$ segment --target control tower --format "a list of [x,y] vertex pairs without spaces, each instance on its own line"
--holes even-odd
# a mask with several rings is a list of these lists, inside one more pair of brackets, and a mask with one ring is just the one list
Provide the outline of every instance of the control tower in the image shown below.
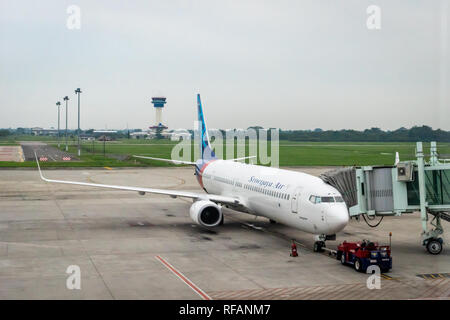
[[162,108],[163,110],[165,103],[166,105],[166,97],[152,97],[152,103],[155,109],[155,125],[151,126],[150,129],[167,129],[167,126],[162,125]]

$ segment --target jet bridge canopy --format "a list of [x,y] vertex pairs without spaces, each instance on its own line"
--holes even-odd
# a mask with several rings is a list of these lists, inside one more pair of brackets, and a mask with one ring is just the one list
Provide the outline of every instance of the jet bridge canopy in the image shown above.
[[320,177],[323,181],[329,184],[338,190],[341,194],[348,208],[357,204],[356,174],[356,170],[353,166],[348,168],[342,168],[325,172]]

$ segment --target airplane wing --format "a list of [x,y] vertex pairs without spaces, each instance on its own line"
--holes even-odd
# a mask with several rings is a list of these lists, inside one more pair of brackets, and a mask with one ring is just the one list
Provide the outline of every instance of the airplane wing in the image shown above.
[[244,205],[236,198],[228,197],[224,196],[211,194],[190,192],[172,190],[149,188],[135,187],[114,185],[110,185],[91,183],[61,180],[57,180],[45,178],[42,173],[36,153],[35,155],[36,161],[41,179],[47,182],[56,183],[76,185],[95,187],[105,188],[128,191],[134,191],[138,192],[142,194],[149,193],[167,195],[173,198],[180,197],[190,198],[194,200],[209,200],[213,202],[221,204],[225,204],[238,207]]
[[[184,164],[195,165],[196,163],[194,162],[178,160],[167,159],[161,158],[152,157],[144,156],[133,155],[133,157],[138,158],[153,160],[162,161],[168,162],[176,164]],[[226,159],[229,161],[238,161],[248,159],[256,158],[256,156],[247,156],[249,157],[245,157],[230,159]]]
[[256,156],[249,156],[247,157],[243,157],[239,158],[229,159],[229,161],[238,161],[248,159],[256,158]]
[[133,157],[138,158],[153,160],[162,161],[168,162],[176,164],[184,164],[195,165],[196,163],[194,162],[178,160],[167,159],[161,158],[152,157],[144,156],[133,155]]

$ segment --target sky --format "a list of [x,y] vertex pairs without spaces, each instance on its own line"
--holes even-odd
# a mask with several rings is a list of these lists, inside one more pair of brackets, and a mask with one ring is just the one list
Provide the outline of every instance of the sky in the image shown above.
[[[275,1],[221,0],[124,1],[110,0],[83,1],[71,0],[26,1],[0,0],[0,127],[57,127],[57,101],[69,95],[69,128],[77,128],[77,118],[75,89],[81,87],[81,128],[147,128],[155,123],[155,113],[151,104],[151,96],[164,95],[167,99],[162,122],[172,128],[193,128],[196,115],[196,94],[201,93],[209,128],[245,128],[255,125],[285,129],[362,129],[377,127],[387,130],[423,125],[450,131],[450,0],[370,0],[279,0]],[[366,9],[372,4],[380,8],[380,29],[369,29],[366,24],[371,15]],[[67,10],[72,4],[80,8],[80,29],[69,29],[66,22],[73,17]]]

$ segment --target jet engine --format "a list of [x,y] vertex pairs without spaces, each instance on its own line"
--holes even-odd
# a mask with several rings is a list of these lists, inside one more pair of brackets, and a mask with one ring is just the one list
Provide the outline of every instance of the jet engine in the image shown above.
[[193,221],[198,224],[207,227],[214,227],[220,224],[223,216],[221,208],[213,202],[206,200],[200,200],[195,202],[194,202],[190,208],[190,216]]

